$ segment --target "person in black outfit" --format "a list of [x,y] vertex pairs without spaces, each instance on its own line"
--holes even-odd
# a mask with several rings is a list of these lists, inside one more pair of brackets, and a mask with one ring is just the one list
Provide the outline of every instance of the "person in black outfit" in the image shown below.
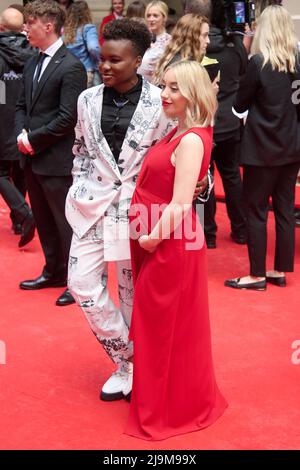
[[[222,179],[225,195],[226,206],[231,225],[231,237],[237,244],[246,244],[246,227],[244,209],[242,197],[242,184],[239,166],[239,147],[241,131],[240,121],[232,112],[232,106],[238,89],[240,78],[245,72],[248,60],[246,51],[241,38],[236,35],[226,36],[224,32],[225,22],[225,12],[223,2],[212,0],[211,24],[209,36],[210,42],[207,48],[207,56],[218,61],[220,69],[220,77],[218,99],[219,108],[217,113],[214,131],[214,142],[215,146],[212,154],[211,173],[214,174],[214,165],[215,163]],[[215,221],[216,207],[215,193],[213,188],[209,199],[205,205],[205,237],[208,248],[216,248],[216,241],[217,226]]]
[[[241,147],[241,162],[244,168],[243,182],[246,207],[248,238],[248,249],[250,264],[250,275],[225,281],[226,286],[241,289],[266,290],[266,281],[281,287],[286,285],[285,272],[292,272],[294,267],[295,230],[294,223],[295,184],[300,163],[299,126],[300,108],[294,104],[292,82],[300,79],[299,57],[297,47],[297,41],[291,16],[282,6],[274,5],[266,8],[260,17],[253,44],[253,55],[249,63],[246,75],[241,82],[234,109],[239,113],[249,110]],[[267,226],[268,209],[271,196],[276,225],[276,241],[274,270],[266,272]]]
[[[19,150],[24,154],[23,158],[30,200],[46,262],[43,272],[38,278],[24,281],[19,285],[21,289],[32,290],[50,287],[66,286],[68,260],[72,231],[65,217],[65,201],[68,190],[72,183],[71,173],[73,160],[72,149],[75,135],[74,130],[77,118],[77,97],[86,87],[86,72],[81,62],[72,55],[63,44],[59,35],[65,19],[65,11],[53,0],[37,0],[25,6],[26,28],[31,45],[39,48],[40,52],[28,61],[24,69],[22,91],[17,105],[16,120],[17,139]],[[67,305],[75,301],[67,289],[57,301],[57,305]]]
[[17,147],[12,129],[14,128],[15,108],[21,86],[22,74],[25,63],[34,53],[25,36],[21,33],[24,21],[22,13],[14,8],[8,8],[2,12],[0,20],[0,78],[5,88],[5,94],[3,102],[0,105],[0,112],[2,117],[0,129],[0,193],[10,209],[14,233],[22,235],[19,243],[19,247],[24,246],[31,241],[34,236],[35,228],[34,219],[30,208],[25,200],[26,188],[24,173],[21,169],[19,160],[20,154]]

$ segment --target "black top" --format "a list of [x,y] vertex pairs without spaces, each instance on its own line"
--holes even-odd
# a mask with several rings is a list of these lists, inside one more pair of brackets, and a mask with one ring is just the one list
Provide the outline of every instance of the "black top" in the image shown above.
[[123,94],[119,94],[115,89],[108,87],[104,87],[103,97],[103,101],[101,121],[101,126],[103,134],[107,141],[116,161],[118,161],[124,139],[131,120],[139,101],[142,90],[142,77],[138,75],[138,83],[130,90]]
[[291,74],[272,70],[272,66],[268,63],[262,69],[263,59],[259,54],[253,56],[250,60],[246,74],[241,82],[234,107],[240,113],[249,110],[241,146],[241,164],[257,166],[276,166],[285,165],[300,160],[299,143],[300,137],[296,106],[292,103],[292,95],[295,90],[292,87],[292,82],[300,78],[300,73]]
[[240,128],[240,121],[232,112],[232,108],[239,85],[240,78],[244,75],[247,67],[248,58],[241,37],[236,35],[225,37],[221,30],[212,25],[209,35],[210,43],[207,48],[207,56],[212,59],[216,59],[219,63],[218,66],[220,70],[220,77],[219,92],[217,96],[219,106],[216,117],[216,121],[214,129],[214,139],[217,143],[224,140],[232,139],[235,135],[239,138]]

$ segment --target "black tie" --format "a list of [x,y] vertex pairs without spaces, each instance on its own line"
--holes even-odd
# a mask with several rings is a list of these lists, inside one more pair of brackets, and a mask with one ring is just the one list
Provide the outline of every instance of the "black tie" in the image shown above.
[[34,96],[35,92],[38,85],[39,79],[41,72],[42,66],[45,59],[48,55],[44,53],[40,52],[39,55],[36,68],[36,72],[32,83],[32,99]]

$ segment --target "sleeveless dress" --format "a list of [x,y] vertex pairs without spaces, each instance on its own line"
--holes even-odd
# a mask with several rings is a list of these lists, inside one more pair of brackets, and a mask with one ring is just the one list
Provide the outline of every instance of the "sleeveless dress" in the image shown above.
[[[211,347],[208,301],[206,249],[202,227],[193,208],[191,214],[193,229],[197,231],[201,246],[196,249],[187,249],[187,243],[191,243],[191,234],[182,229],[183,236],[177,237],[172,233],[169,238],[162,241],[153,253],[143,250],[136,239],[130,239],[134,287],[134,301],[130,337],[134,345],[134,362],[133,385],[129,416],[124,432],[129,435],[148,440],[161,440],[172,436],[202,429],[212,424],[224,411],[227,405],[217,386],[214,375]],[[177,129],[175,129],[148,151],[138,178],[130,209],[130,226],[139,224],[142,233],[151,233],[150,218],[151,207],[161,204],[169,204],[172,198],[175,173],[175,168],[171,162],[171,155],[183,136],[190,132],[197,134],[202,140],[204,147],[204,155],[199,180],[204,177],[208,169],[212,147],[212,128],[195,127],[171,140]],[[147,212],[136,210],[137,205],[143,205]]]

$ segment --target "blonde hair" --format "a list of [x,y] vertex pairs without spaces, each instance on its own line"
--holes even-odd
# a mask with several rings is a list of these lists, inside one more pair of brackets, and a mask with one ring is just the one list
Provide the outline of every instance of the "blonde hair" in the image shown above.
[[217,100],[211,81],[207,72],[203,66],[196,61],[182,60],[171,65],[166,69],[165,74],[169,69],[174,72],[180,93],[186,98],[188,104],[187,104],[185,124],[189,127],[200,126],[206,127],[213,124],[214,118],[217,108]]
[[201,51],[201,32],[203,24],[209,24],[209,20],[205,17],[197,14],[186,14],[179,19],[172,32],[172,37],[156,67],[153,83],[158,85],[160,84],[165,70],[172,60],[177,54],[181,54],[179,60],[191,59],[201,63],[204,55]]
[[166,23],[168,16],[168,11],[169,11],[168,7],[166,3],[160,0],[153,0],[146,6],[145,15],[145,19],[147,19],[147,15],[150,8],[155,7],[158,9],[164,18]]
[[251,51],[254,54],[261,54],[263,57],[263,67],[269,62],[274,70],[278,70],[279,72],[294,73],[296,69],[297,43],[297,39],[292,18],[286,9],[278,5],[273,5],[266,8],[260,15],[257,26]]

